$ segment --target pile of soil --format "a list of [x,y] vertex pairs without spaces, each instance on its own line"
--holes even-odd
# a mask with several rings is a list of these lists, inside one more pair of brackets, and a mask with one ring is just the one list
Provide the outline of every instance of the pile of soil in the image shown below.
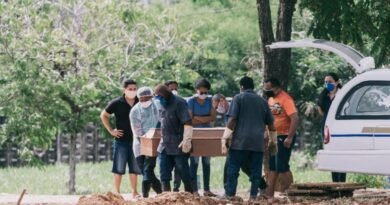
[[166,192],[153,197],[136,201],[126,201],[122,196],[109,192],[105,195],[93,195],[88,197],[84,196],[80,198],[78,204],[81,205],[94,205],[98,204],[105,205],[238,205],[261,204],[269,204],[275,205],[279,204],[302,205],[339,205],[350,204],[357,205],[390,204],[390,197],[370,198],[343,198],[333,199],[319,198],[297,197],[291,198],[293,197],[277,198],[271,203],[264,199],[259,199],[253,202],[244,201],[241,197],[235,197],[233,200],[221,199],[214,197],[195,196],[189,193],[181,192]]
[[111,192],[109,192],[105,195],[98,195],[84,196],[80,197],[79,201],[78,202],[79,205],[98,205],[96,204],[103,205],[129,205],[134,204],[125,200],[121,195],[115,194]]

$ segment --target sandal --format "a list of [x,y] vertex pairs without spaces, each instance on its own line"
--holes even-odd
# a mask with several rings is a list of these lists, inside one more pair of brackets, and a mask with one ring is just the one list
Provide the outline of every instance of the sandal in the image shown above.
[[216,197],[217,195],[210,191],[204,191],[203,194],[203,196],[212,197]]
[[137,193],[138,194],[133,195],[132,193],[132,199],[133,201],[137,201],[143,198],[142,197],[141,195]]

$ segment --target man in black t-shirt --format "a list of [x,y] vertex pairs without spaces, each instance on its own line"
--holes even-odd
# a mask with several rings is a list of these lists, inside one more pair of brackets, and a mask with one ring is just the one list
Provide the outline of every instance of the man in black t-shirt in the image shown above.
[[[130,120],[129,115],[132,108],[138,101],[136,96],[137,90],[136,82],[132,80],[125,80],[123,87],[123,95],[111,101],[101,113],[100,117],[104,126],[107,130],[115,139],[113,146],[113,164],[112,171],[114,175],[114,183],[116,192],[120,194],[120,187],[122,176],[126,171],[126,164],[128,165],[130,182],[133,192],[133,197],[138,197],[140,196],[137,191],[137,174],[142,174],[136,162],[132,148],[133,138],[133,134],[130,125]],[[116,128],[112,128],[109,122],[110,114],[114,114]]]

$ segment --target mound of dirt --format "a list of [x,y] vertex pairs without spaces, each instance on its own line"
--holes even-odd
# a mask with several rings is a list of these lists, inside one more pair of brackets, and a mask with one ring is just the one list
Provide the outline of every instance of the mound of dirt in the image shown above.
[[192,194],[185,192],[165,192],[154,197],[149,198],[145,199],[141,199],[137,201],[126,201],[122,196],[109,192],[105,195],[100,195],[84,196],[79,199],[78,205],[90,205],[94,204],[111,205],[180,205],[211,205],[240,204],[245,203],[241,197],[236,197],[230,200],[224,199],[219,199],[215,197],[210,197],[196,196]]
[[109,192],[105,195],[93,195],[88,197],[84,196],[80,198],[78,204],[81,205],[94,205],[98,204],[105,205],[238,205],[261,204],[275,205],[279,204],[300,205],[315,205],[354,204],[352,205],[390,204],[390,197],[372,198],[340,198],[336,199],[316,198],[299,197],[289,198],[288,197],[282,198],[276,198],[272,203],[264,199],[260,199],[251,202],[245,201],[240,197],[236,197],[230,200],[213,197],[194,196],[193,194],[182,192],[166,192],[153,197],[136,201],[127,201],[120,195]]
[[115,194],[111,192],[109,192],[105,195],[100,195],[84,196],[80,197],[80,198],[78,202],[79,205],[122,205],[129,205],[134,204],[125,200],[121,195]]

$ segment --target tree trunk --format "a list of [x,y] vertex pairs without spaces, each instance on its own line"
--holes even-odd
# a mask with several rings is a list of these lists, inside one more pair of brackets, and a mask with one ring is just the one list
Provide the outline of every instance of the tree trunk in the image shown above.
[[69,148],[69,183],[68,181],[69,194],[74,194],[76,190],[75,191],[75,186],[76,174],[75,176],[76,168],[76,144],[77,134],[73,133],[70,135]]
[[[295,9],[294,7],[297,1],[298,0],[280,0],[280,3],[278,11],[278,17],[276,33],[276,41],[291,41],[292,23],[292,19]],[[288,85],[289,76],[291,68],[291,49],[279,49],[277,55],[277,60],[279,69],[283,75],[279,75],[279,79],[284,89],[287,89]]]
[[[264,72],[263,76],[265,80],[270,77],[274,77],[280,80],[283,88],[287,89],[289,74],[291,67],[290,61],[291,59],[291,54],[290,49],[280,49],[269,51],[264,47],[269,44],[275,41],[272,26],[271,10],[270,7],[269,0],[257,0],[258,13],[260,34],[261,38],[264,56]],[[292,17],[295,10],[294,7],[297,0],[280,0],[280,3],[278,13],[278,18],[276,34],[276,41],[287,41],[291,39]]]
[[61,132],[58,132],[56,136],[56,150],[57,158],[56,162],[57,164],[62,162],[62,148],[61,143],[62,145],[61,140],[62,136]]
[[269,0],[257,0],[258,17],[260,33],[264,58],[264,71],[263,75],[264,79],[266,79],[270,77],[275,76],[275,77],[279,75],[279,73],[276,69],[274,60],[276,56],[276,52],[272,52],[267,50],[265,46],[270,44],[275,41],[275,40],[272,27],[272,21]]

